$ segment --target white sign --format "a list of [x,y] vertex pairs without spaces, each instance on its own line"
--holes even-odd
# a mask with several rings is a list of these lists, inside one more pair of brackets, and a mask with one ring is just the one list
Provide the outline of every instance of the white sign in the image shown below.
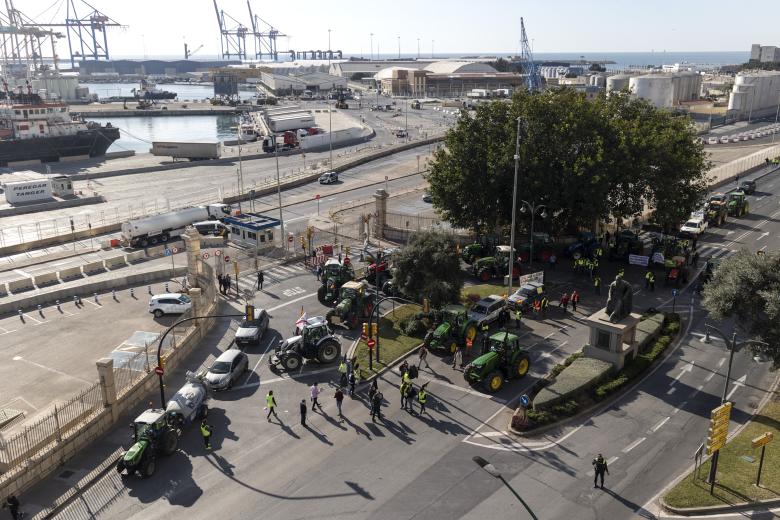
[[52,198],[51,181],[47,179],[10,182],[4,184],[5,197],[8,204],[32,201],[50,199]]
[[544,271],[539,271],[525,275],[519,277],[518,282],[518,287],[528,283],[533,282],[544,283]]
[[632,265],[648,266],[650,258],[644,255],[638,255],[630,254],[629,257],[629,264]]
[[175,246],[174,248],[173,246],[172,251],[174,254],[178,252],[178,250]]
[[663,254],[659,252],[657,252],[652,255],[652,261],[655,263],[659,264],[663,264],[665,263],[665,259]]

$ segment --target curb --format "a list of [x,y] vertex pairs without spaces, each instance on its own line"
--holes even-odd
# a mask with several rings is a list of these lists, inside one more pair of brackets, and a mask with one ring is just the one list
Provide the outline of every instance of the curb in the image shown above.
[[668,353],[662,358],[658,358],[649,366],[645,375],[626,388],[622,392],[618,392],[607,399],[599,402],[574,415],[559,422],[546,425],[527,432],[521,432],[512,428],[510,419],[508,430],[512,433],[521,437],[528,438],[532,438],[545,433],[550,430],[559,427],[565,427],[579,421],[584,417],[590,415],[595,415],[600,412],[600,408],[606,409],[633,390],[647,378],[679,348],[681,341],[686,336],[679,333],[674,342],[667,347]]
[[732,505],[709,506],[705,506],[697,508],[676,508],[668,505],[662,497],[659,501],[660,505],[667,511],[684,516],[713,514],[751,510],[755,508],[771,508],[774,506],[780,506],[780,498],[751,502],[745,502]]

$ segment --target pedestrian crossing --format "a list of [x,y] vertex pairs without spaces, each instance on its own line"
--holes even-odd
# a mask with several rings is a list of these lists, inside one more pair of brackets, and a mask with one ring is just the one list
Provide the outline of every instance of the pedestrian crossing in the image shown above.
[[737,251],[722,246],[711,244],[699,244],[697,251],[699,254],[700,261],[705,261],[711,258],[724,258],[732,255]]
[[[266,269],[261,268],[264,274],[264,282],[263,287],[272,286],[281,282],[300,276],[309,275],[313,276],[311,269],[302,262],[298,262],[290,264],[279,265]],[[257,291],[257,275],[256,271],[251,270],[242,273],[238,280],[239,292],[250,291]]]

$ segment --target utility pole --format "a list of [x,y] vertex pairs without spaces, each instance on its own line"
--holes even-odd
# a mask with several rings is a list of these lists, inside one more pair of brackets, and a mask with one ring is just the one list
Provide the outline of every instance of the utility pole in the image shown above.
[[400,36],[397,37],[398,43],[398,59],[402,58],[401,57],[400,44]]
[[[778,105],[776,113],[775,125],[777,125],[778,121],[778,116],[780,116],[780,89],[778,89]],[[772,143],[774,143],[775,139],[776,132],[775,131],[772,135]]]
[[512,211],[510,235],[510,255],[508,263],[508,295],[511,295],[513,268],[515,253],[515,231],[516,215],[517,193],[517,187],[519,164],[519,148],[520,140],[521,120],[518,116],[517,123],[516,148],[514,158],[515,163],[512,200]]
[[370,33],[370,57],[372,62],[374,60],[373,47],[373,37],[374,33]]
[[[332,148],[332,113],[330,104],[330,100],[327,101],[328,106],[329,120],[329,166],[332,170],[333,167],[332,154],[333,149]],[[335,88],[335,84],[332,84],[331,93]]]
[[274,140],[274,146],[276,165],[276,170],[277,190],[279,210],[279,215],[281,234],[282,246],[284,249],[287,240],[284,229],[284,225],[282,207],[281,189],[279,164],[278,155],[278,143],[276,135],[271,135]]
[[417,38],[417,58],[419,61],[420,57],[420,38]]

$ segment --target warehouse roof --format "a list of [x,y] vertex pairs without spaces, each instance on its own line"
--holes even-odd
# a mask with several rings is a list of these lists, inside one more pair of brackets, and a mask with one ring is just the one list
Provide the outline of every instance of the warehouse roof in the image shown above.
[[496,69],[485,63],[466,61],[448,60],[444,60],[431,63],[424,68],[431,73],[440,74],[467,73],[497,73]]

